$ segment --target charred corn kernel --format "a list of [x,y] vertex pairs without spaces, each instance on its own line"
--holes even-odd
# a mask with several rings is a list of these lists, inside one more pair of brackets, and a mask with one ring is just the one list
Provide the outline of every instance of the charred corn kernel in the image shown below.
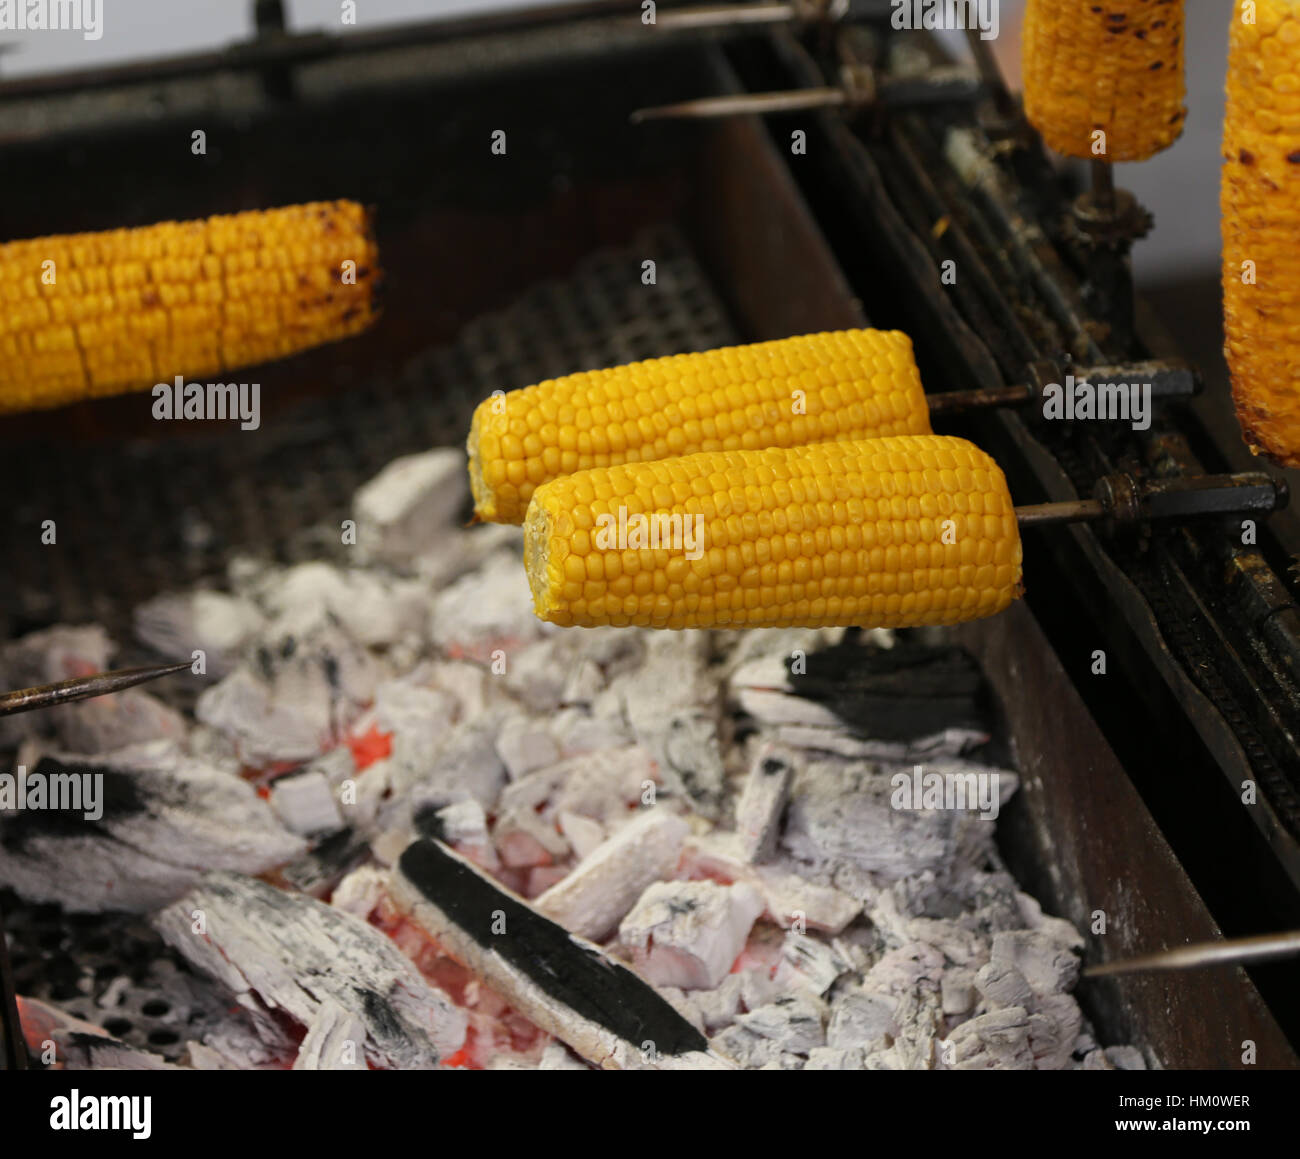
[[535,491],[524,523],[526,568],[538,617],[565,626],[721,627],[820,626],[894,627],[950,624],[991,615],[1005,608],[1020,593],[1021,549],[1016,516],[1002,472],[991,458],[963,439],[926,434],[753,451],[704,452],[685,457],[587,470],[545,483]]
[[848,330],[678,355],[566,376],[484,400],[474,414],[468,442],[470,476],[477,517],[491,522],[521,523],[534,489],[551,479],[577,471],[709,451],[747,450],[877,436],[929,433],[929,415],[909,337],[898,331]]
[[[1181,134],[1186,113],[1183,55],[1183,0],[1029,0],[1025,18],[1022,49],[1025,114],[1051,148],[1071,156],[1120,162],[1146,159],[1172,144]],[[1100,129],[1105,135],[1103,152],[1095,134]]]
[[377,316],[378,257],[366,210],[354,202],[335,201],[96,233],[47,237],[0,244],[0,412],[56,406],[84,398],[114,394],[261,363],[360,332]]
[[1245,23],[1240,5],[1234,3],[1230,46],[1221,195],[1226,352],[1237,413],[1246,441],[1254,453],[1265,453],[1288,467],[1300,466],[1300,371],[1295,358],[1300,336],[1300,272],[1293,263],[1300,230],[1300,5],[1289,0],[1257,0],[1254,23]]

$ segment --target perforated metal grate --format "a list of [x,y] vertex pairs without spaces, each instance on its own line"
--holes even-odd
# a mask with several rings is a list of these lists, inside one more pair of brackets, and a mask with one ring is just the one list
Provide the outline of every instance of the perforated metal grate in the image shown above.
[[[0,632],[6,619],[15,634],[54,623],[100,622],[120,644],[129,640],[131,608],[154,594],[224,574],[225,563],[237,552],[288,563],[325,557],[338,548],[337,535],[321,535],[320,525],[344,518],[353,490],[394,458],[435,445],[462,443],[474,405],[494,389],[509,389],[557,375],[736,341],[725,311],[683,238],[672,227],[659,227],[620,250],[594,253],[569,278],[537,285],[507,309],[479,318],[464,329],[456,342],[413,358],[395,378],[376,379],[268,419],[255,437],[218,437],[197,447],[193,441],[92,448],[34,444],[0,457],[0,485],[15,505],[15,520],[0,525],[0,554],[12,583],[0,585]],[[37,531],[45,518],[57,521],[58,549],[42,546]],[[656,261],[656,285],[643,285],[640,273],[647,254]]]
[[[355,488],[398,455],[464,440],[473,406],[493,389],[519,386],[565,373],[739,341],[721,303],[680,234],[667,226],[637,239],[624,250],[596,253],[570,278],[532,287],[512,307],[471,322],[452,346],[432,350],[407,364],[397,381],[373,381],[343,396],[317,400],[268,426],[260,439],[227,438],[200,460],[189,447],[107,448],[87,455],[53,446],[28,448],[0,466],[9,494],[39,494],[42,518],[55,518],[60,529],[57,552],[7,530],[1,548],[14,583],[3,590],[3,611],[25,630],[56,622],[99,621],[121,645],[129,644],[132,607],[153,594],[221,574],[234,551],[292,562],[330,556],[338,536],[321,534],[314,526],[341,518]],[[232,1018],[227,996],[190,971],[142,919],[124,915],[65,915],[55,906],[30,907],[2,897],[18,993],[50,1001],[128,1042],[174,1060],[184,1054],[185,1042]],[[657,263],[655,286],[641,285],[641,264],[649,254]]]

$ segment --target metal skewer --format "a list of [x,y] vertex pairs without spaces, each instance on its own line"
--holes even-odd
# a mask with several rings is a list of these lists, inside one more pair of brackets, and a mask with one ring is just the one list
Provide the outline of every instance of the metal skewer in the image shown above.
[[785,0],[785,2],[768,2],[704,5],[662,10],[656,15],[655,28],[668,31],[801,22],[839,22],[852,18],[880,18],[890,12],[888,0]]
[[1092,498],[1017,507],[1016,516],[1020,527],[1081,522],[1108,519],[1120,524],[1234,515],[1266,515],[1285,507],[1290,496],[1285,484],[1260,471],[1237,474],[1142,480],[1121,472],[1100,478]]
[[95,674],[54,683],[0,694],[0,716],[40,709],[115,692],[168,675],[191,669],[189,660],[166,665],[140,667]]
[[1300,956],[1300,930],[1272,934],[1193,944],[1127,959],[1093,965],[1083,969],[1085,977],[1101,977],[1148,971],[1169,971],[1263,962]]

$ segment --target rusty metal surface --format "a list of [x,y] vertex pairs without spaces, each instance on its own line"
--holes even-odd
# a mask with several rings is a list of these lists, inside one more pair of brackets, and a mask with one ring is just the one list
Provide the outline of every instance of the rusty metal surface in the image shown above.
[[[1014,745],[1022,790],[999,818],[1000,846],[1017,877],[1049,911],[1065,916],[1089,937],[1088,961],[1125,957],[1222,936],[1027,607],[1020,603],[994,619],[960,626],[952,635],[976,656],[994,689]],[[1085,981],[1076,993],[1105,1040],[1142,1042],[1163,1067],[1242,1069],[1246,1041],[1257,1044],[1257,1067],[1297,1068],[1300,1062],[1243,969],[1233,967],[1171,975],[1139,975]],[[1106,934],[1087,934],[1097,926],[1099,910],[1105,916]]]

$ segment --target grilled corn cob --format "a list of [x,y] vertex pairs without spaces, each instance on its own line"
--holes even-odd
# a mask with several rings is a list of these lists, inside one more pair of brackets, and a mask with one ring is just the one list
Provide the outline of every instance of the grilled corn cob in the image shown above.
[[929,433],[929,416],[909,337],[898,331],[849,330],[679,355],[566,376],[484,400],[474,414],[468,442],[470,476],[477,517],[492,522],[521,523],[533,490],[547,481],[579,470],[652,460],[704,451],[748,450],[873,436]]
[[1300,276],[1294,268],[1294,252],[1300,236],[1300,23],[1300,6],[1289,0],[1258,0],[1254,23],[1245,23],[1236,4],[1231,33],[1221,195],[1226,355],[1231,374],[1234,399],[1245,438],[1254,453],[1264,452],[1287,466],[1300,466],[1300,370],[1295,361],[1300,334]]
[[49,407],[172,381],[176,375],[196,376],[263,362],[363,331],[376,316],[377,255],[365,209],[354,202],[335,201],[96,233],[43,237],[0,246],[0,412]]
[[680,458],[588,470],[547,482],[535,491],[525,521],[525,563],[538,617],[563,626],[633,625],[658,628],[793,626],[893,627],[949,624],[991,615],[1005,608],[1020,592],[1021,548],[1016,515],[1001,471],[993,460],[966,440],[925,434],[755,451],[705,452]]
[[[1052,149],[1071,156],[1116,162],[1142,160],[1171,145],[1181,133],[1186,113],[1183,56],[1184,0],[1028,0],[1023,35],[1023,79],[1025,113]],[[1096,149],[1095,130],[1105,132],[1104,152]]]

